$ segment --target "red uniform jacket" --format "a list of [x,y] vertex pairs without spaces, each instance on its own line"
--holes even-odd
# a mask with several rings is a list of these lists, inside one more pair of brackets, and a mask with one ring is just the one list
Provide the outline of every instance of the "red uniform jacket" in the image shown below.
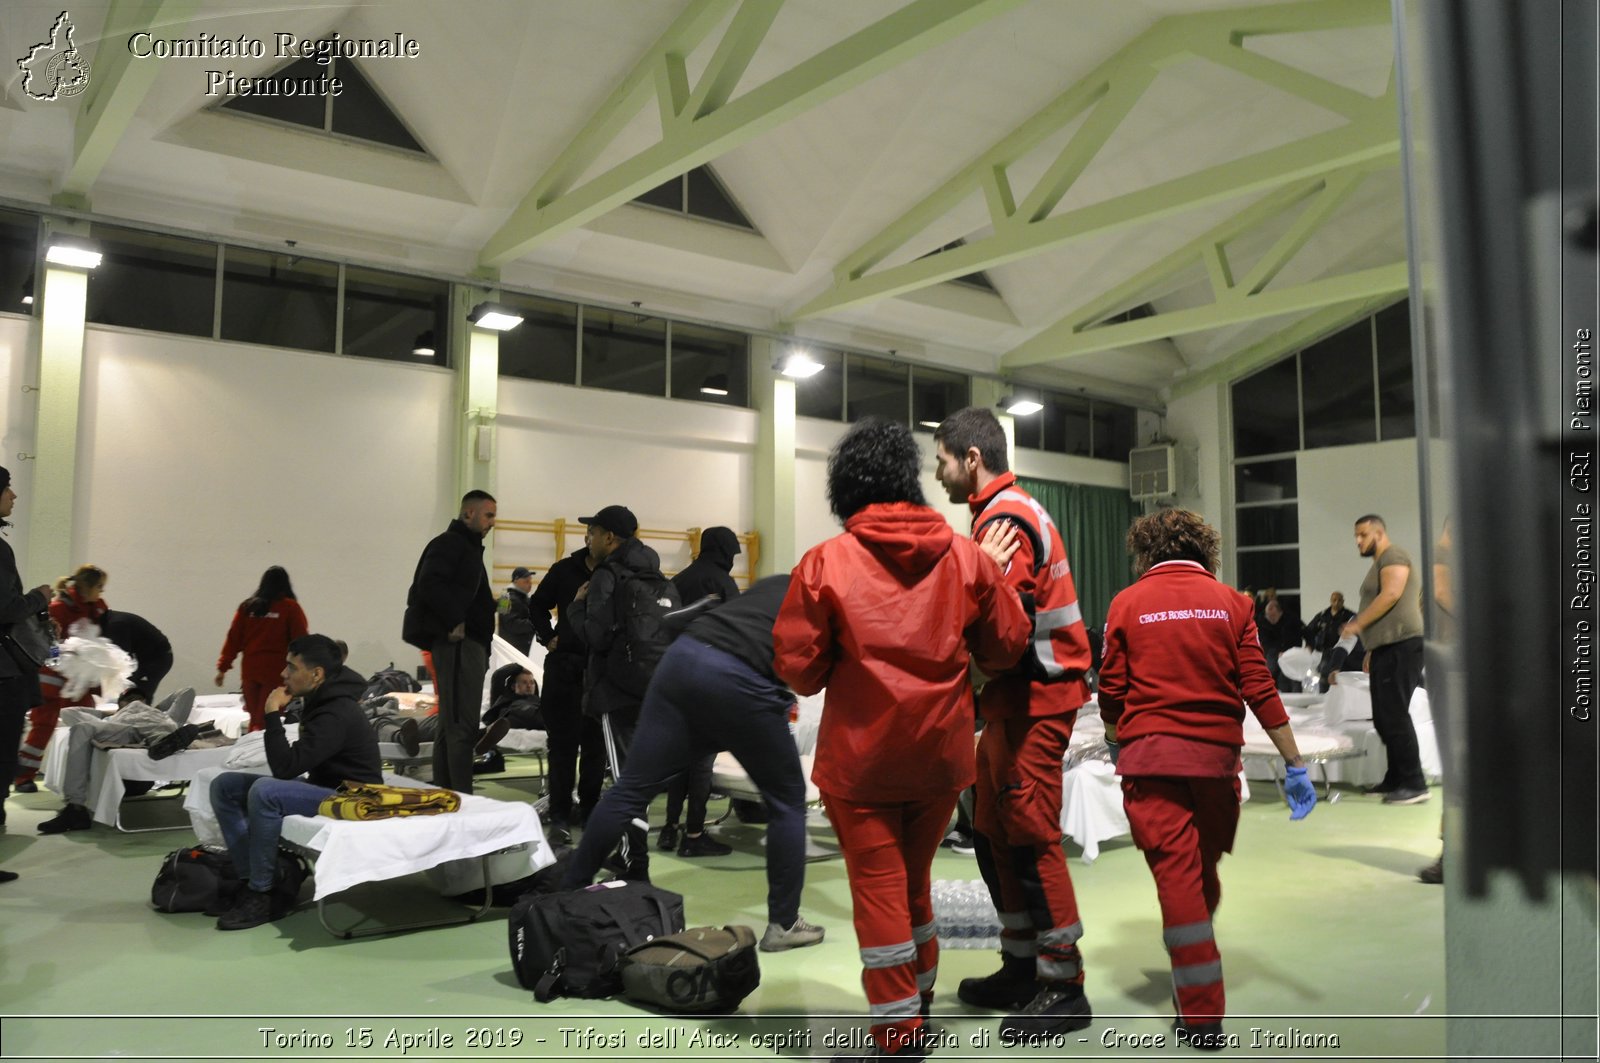
[[845,532],[810,549],[797,565],[774,628],[775,672],[797,692],[808,695],[827,687],[813,778],[821,791],[861,803],[912,801],[965,788],[974,782],[973,703],[968,674],[969,657],[991,674],[1009,668],[1026,648],[1029,629],[1025,613],[996,566],[974,543],[957,536],[936,510],[898,502],[865,507],[846,522]]
[[48,605],[48,613],[60,628],[60,637],[64,639],[71,637],[71,625],[80,620],[87,620],[98,627],[102,618],[109,608],[103,598],[90,602],[85,602],[74,588],[69,587],[56,593]]
[[218,660],[217,671],[222,674],[228,671],[236,655],[242,653],[241,678],[247,682],[273,682],[281,673],[284,667],[289,643],[308,634],[308,625],[305,615],[295,599],[283,598],[273,602],[263,617],[252,616],[242,608],[236,612]]
[[1107,724],[1116,724],[1118,741],[1126,743],[1146,735],[1165,734],[1236,747],[1243,746],[1243,702],[1247,702],[1264,728],[1280,726],[1288,719],[1258,641],[1252,604],[1244,595],[1218,582],[1202,565],[1189,561],[1168,561],[1152,567],[1137,582],[1117,595],[1110,606],[1099,688],[1100,713]]
[[[986,720],[1060,715],[1077,710],[1090,696],[1085,676],[1093,661],[1062,538],[1049,515],[1031,496],[1015,485],[1016,476],[1009,472],[996,478],[982,492],[969,498],[974,540],[995,520],[1007,519],[1029,530],[1005,571],[1006,580],[1033,609],[1032,643],[1014,672],[992,678],[980,694],[979,708]],[[1041,546],[1045,556],[1041,565],[1035,544]]]

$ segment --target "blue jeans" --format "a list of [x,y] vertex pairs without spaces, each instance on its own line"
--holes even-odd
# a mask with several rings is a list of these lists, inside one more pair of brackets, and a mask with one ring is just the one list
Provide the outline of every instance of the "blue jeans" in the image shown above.
[[297,779],[285,780],[250,773],[228,772],[214,777],[211,787],[211,802],[236,870],[251,890],[267,893],[274,884],[278,848],[283,818],[292,815],[316,815],[321,802],[336,791]]
[[788,726],[788,712],[794,700],[787,690],[731,655],[685,636],[673,643],[661,660],[647,690],[623,770],[613,787],[603,794],[588,823],[562,884],[566,889],[587,885],[632,818],[641,817],[655,795],[699,758],[727,748],[740,761],[763,796],[770,813],[767,834],[768,920],[789,928],[798,916],[805,866],[805,784],[796,747]]

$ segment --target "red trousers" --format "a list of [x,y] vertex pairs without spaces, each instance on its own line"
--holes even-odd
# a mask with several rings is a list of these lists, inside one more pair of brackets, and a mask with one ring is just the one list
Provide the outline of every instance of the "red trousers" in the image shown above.
[[60,696],[65,679],[47,666],[40,671],[40,684],[42,703],[28,711],[29,726],[18,751],[18,772],[14,781],[19,784],[32,781],[40,770],[46,749],[56,727],[62,710],[67,707],[90,706],[96,702],[92,691],[75,700],[66,701]]
[[1213,934],[1212,917],[1220,902],[1221,891],[1217,868],[1223,853],[1231,851],[1239,817],[1240,788],[1238,777],[1212,778],[1139,776],[1122,778],[1124,802],[1134,842],[1143,853],[1155,880],[1164,927],[1163,938],[1170,957],[1175,998],[1181,1019],[1188,1025],[1220,1022],[1226,1011],[1221,959]]
[[1002,950],[1006,955],[1037,957],[1037,974],[1042,981],[1083,983],[1082,958],[1076,943],[1083,934],[1075,894],[1061,842],[1062,759],[1069,743],[1076,713],[1053,716],[1003,719],[990,722],[979,738],[974,824],[980,838],[977,850],[980,867],[996,905],[1002,925]]
[[862,804],[825,793],[822,799],[843,851],[852,898],[854,926],[864,970],[862,980],[868,1002],[872,1037],[887,1052],[897,1051],[916,1039],[924,1002],[931,1002],[938,963],[937,929],[931,898],[931,866],[959,794],[955,791],[912,803]]
[[258,731],[264,729],[264,705],[271,692],[281,684],[281,677],[274,677],[269,680],[245,678],[240,681],[245,710],[249,716],[248,731]]

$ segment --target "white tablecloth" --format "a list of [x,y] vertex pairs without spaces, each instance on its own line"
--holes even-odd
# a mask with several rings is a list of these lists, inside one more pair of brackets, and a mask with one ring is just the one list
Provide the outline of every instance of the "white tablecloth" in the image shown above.
[[[521,878],[555,861],[531,804],[464,795],[459,812],[363,822],[343,821],[320,817],[292,816],[283,820],[283,839],[317,851],[314,898],[318,900],[356,885],[427,871],[442,893],[451,895],[482,887],[481,856],[516,846],[515,850],[490,859],[490,880],[496,884]],[[201,841],[220,845],[223,839],[210,805],[210,785],[219,767],[197,773],[185,804]],[[385,780],[395,785],[419,785],[413,780],[386,775]]]

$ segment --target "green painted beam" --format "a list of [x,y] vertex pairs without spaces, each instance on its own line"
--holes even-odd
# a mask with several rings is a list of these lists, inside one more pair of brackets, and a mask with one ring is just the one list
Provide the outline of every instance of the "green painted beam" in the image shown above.
[[1395,302],[1395,294],[1378,298],[1364,299],[1328,306],[1308,315],[1282,330],[1211,365],[1182,377],[1171,386],[1168,400],[1175,399],[1212,385],[1237,379],[1273,362],[1292,351],[1304,348]]
[[1201,256],[1206,268],[1212,286],[1214,297],[1219,300],[1227,296],[1234,286],[1231,267],[1227,257],[1224,245],[1218,242],[1211,242],[1201,249]]
[[1121,230],[1360,163],[1393,157],[1399,152],[1398,130],[1393,110],[1368,115],[1362,121],[1023,226],[1012,226],[994,235],[939,254],[880,271],[830,288],[789,316],[800,319],[877,300],[1011,262],[1088,237]]
[[91,79],[74,120],[74,140],[72,160],[61,180],[59,192],[86,197],[165,64],[151,61],[136,62],[125,44],[130,36],[143,30],[168,34],[188,21],[197,9],[197,0],[114,0],[107,12],[104,30],[95,51]]
[[1113,134],[1156,77],[1156,69],[1147,65],[1130,69],[1112,81],[1106,94],[1098,103],[1021,205],[1006,221],[1022,218],[1034,222],[1047,217]]
[[1054,346],[1014,350],[1001,358],[1002,369],[1009,370],[1134,344],[1198,332],[1277,315],[1306,311],[1336,304],[1403,293],[1408,287],[1408,267],[1405,261],[1315,281],[1290,288],[1222,301],[1211,305],[1157,315],[1153,317],[1086,330]]
[[1192,55],[1212,61],[1340,115],[1353,119],[1372,103],[1372,98],[1338,84],[1246,49],[1241,44],[1212,39],[1193,49]]
[[735,0],[690,0],[685,9],[623,79],[527,193],[518,209],[537,208],[564,194],[637,113],[660,78],[664,77],[663,56],[670,54],[686,55],[691,52],[733,8]]
[[744,0],[704,71],[684,112],[692,122],[726,105],[782,7],[783,0]]
[[676,52],[667,52],[661,55],[655,71],[656,95],[662,130],[668,130],[675,125],[688,103],[690,93],[685,56]]
[[1190,266],[1196,256],[1204,256],[1208,247],[1222,247],[1243,233],[1315,194],[1322,188],[1325,178],[1319,178],[1288,185],[1264,196],[1253,204],[1150,267],[1079,307],[1046,330],[1061,329],[1061,335],[1069,335],[1139,303],[1162,282]]
[[1023,0],[917,0],[693,122],[680,122],[659,143],[575,189],[544,204],[529,195],[487,243],[478,256],[480,264],[499,266],[518,258],[537,245],[577,227],[666,181],[748,142],[797,115],[838,96],[882,72],[955,38],[974,26],[1019,6]]
[[1325,187],[1286,231],[1251,269],[1231,294],[1235,297],[1254,295],[1262,291],[1295,254],[1299,252],[1316,232],[1324,226],[1338,206],[1343,203],[1366,175],[1366,170],[1354,168],[1329,176]]

